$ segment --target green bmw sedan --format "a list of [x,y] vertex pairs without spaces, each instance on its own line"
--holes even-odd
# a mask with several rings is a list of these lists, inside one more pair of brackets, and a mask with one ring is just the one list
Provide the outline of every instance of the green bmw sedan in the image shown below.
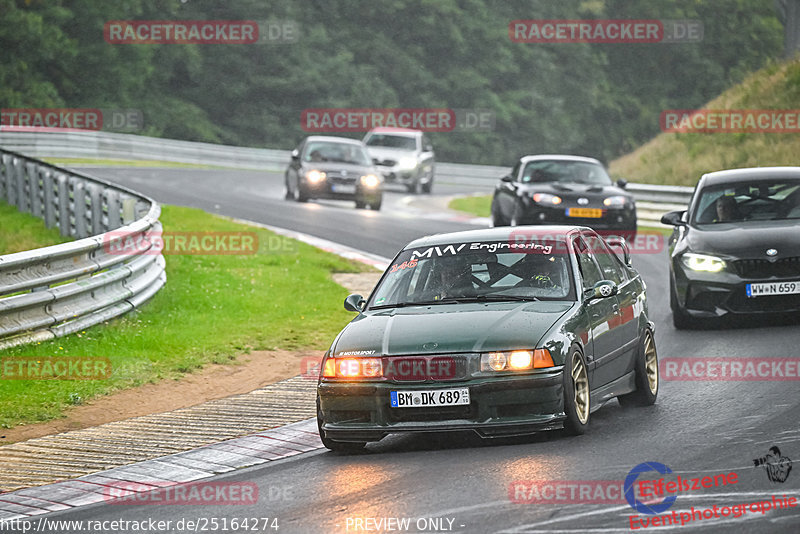
[[352,294],[344,301],[345,308],[358,314],[338,335],[323,360],[316,394],[319,433],[326,448],[344,452],[357,450],[392,433],[473,430],[483,437],[503,437],[561,428],[574,435],[586,432],[592,412],[616,396],[622,405],[652,405],[656,400],[659,383],[653,321],[649,321],[645,282],[631,265],[629,249],[622,238],[604,240],[589,228],[569,226],[522,226],[433,235],[410,242],[394,259],[368,299]]

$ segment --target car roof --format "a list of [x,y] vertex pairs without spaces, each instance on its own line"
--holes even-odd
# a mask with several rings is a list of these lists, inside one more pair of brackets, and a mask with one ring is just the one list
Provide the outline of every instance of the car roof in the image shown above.
[[545,225],[540,226],[499,227],[486,229],[480,229],[430,235],[415,240],[406,245],[405,249],[442,245],[465,242],[483,242],[506,241],[519,237],[534,235],[543,239],[563,241],[568,233],[577,230],[592,230],[588,227],[567,225]]
[[597,164],[602,166],[602,163],[598,160],[594,158],[570,155],[550,154],[545,154],[541,155],[529,155],[521,157],[520,160],[526,163],[530,161],[548,160],[552,160],[573,161]]
[[706,187],[729,183],[737,183],[764,180],[787,179],[800,179],[800,167],[794,166],[777,166],[775,167],[761,167],[747,168],[724,170],[707,173],[702,176],[698,185]]
[[382,133],[405,134],[408,136],[414,136],[421,135],[423,132],[420,130],[411,129],[394,127],[376,127],[369,131],[368,134],[375,133]]
[[316,141],[339,142],[344,143],[355,144],[361,146],[364,144],[360,139],[355,139],[342,137],[332,136],[310,136],[306,138],[306,142],[312,141]]

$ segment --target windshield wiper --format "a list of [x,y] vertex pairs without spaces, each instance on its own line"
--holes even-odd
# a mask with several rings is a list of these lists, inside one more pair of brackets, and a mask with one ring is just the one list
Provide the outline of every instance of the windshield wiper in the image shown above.
[[486,295],[481,295],[474,297],[474,300],[479,301],[491,301],[495,302],[510,301],[539,301],[539,299],[535,297],[531,296],[509,295],[491,294]]

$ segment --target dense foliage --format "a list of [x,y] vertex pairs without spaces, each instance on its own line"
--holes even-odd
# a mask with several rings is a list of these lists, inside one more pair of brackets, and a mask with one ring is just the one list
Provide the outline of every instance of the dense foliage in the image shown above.
[[[127,0],[120,2],[84,0],[0,0],[0,108],[53,107],[132,108],[143,111],[148,135],[249,146],[289,148],[304,136],[299,115],[306,108],[343,107],[439,107],[493,110],[496,118],[493,132],[432,134],[439,160],[505,164],[524,152],[567,152],[591,155],[607,160],[630,150],[658,132],[659,113],[666,108],[697,108],[752,71],[782,54],[782,29],[772,2],[757,0],[588,0],[584,1],[520,0],[235,0]],[[698,19],[704,24],[704,40],[690,44],[523,44],[510,41],[507,24],[516,19]],[[107,44],[102,35],[106,20],[146,20],[246,19],[295,21],[301,31],[293,44],[205,45]]]

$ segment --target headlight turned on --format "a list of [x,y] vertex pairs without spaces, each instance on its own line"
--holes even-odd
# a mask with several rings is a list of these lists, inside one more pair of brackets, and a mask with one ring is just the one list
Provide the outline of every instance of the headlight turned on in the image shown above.
[[525,350],[498,352],[483,353],[481,356],[481,371],[490,372],[519,371],[554,367],[555,365],[550,352],[546,349],[537,349],[533,351]]
[[374,188],[378,186],[379,180],[377,176],[373,174],[369,174],[361,177],[361,183],[366,187],[370,188]]
[[686,252],[681,258],[683,265],[692,270],[697,271],[715,273],[722,271],[725,267],[725,261],[715,256]]
[[619,195],[614,195],[616,196],[611,196],[604,199],[603,204],[607,207],[623,207],[627,201],[626,197]]
[[532,198],[533,198],[534,202],[542,204],[548,204],[557,205],[561,203],[562,199],[558,196],[545,193],[535,193]]
[[382,376],[382,364],[380,358],[335,358],[331,357],[326,360],[323,369],[323,378],[341,378],[345,379],[362,378],[376,378]]
[[306,177],[311,183],[318,183],[325,180],[326,176],[325,172],[320,171],[316,170],[311,170],[307,172]]

